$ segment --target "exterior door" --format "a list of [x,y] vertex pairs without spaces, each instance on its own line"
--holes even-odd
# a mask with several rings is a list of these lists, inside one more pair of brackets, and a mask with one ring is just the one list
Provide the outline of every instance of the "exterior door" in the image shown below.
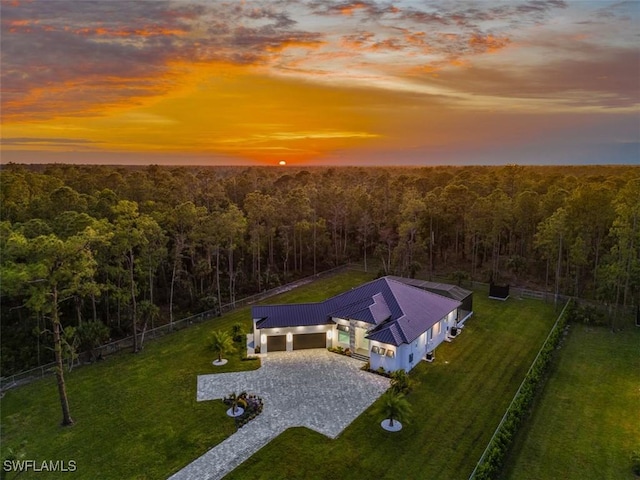
[[267,337],[267,352],[280,351],[286,351],[286,335],[274,335]]
[[322,333],[306,334],[299,334],[293,335],[293,349],[296,350],[303,349],[322,348],[326,348],[326,333]]

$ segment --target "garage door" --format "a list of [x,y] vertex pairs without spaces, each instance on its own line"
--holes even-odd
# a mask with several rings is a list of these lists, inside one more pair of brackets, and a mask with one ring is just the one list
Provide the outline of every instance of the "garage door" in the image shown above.
[[293,335],[293,349],[296,350],[302,349],[321,348],[326,348],[326,333],[318,333],[316,334],[301,334]]
[[276,336],[267,336],[267,348],[268,352],[279,351],[286,351],[286,335],[278,335]]

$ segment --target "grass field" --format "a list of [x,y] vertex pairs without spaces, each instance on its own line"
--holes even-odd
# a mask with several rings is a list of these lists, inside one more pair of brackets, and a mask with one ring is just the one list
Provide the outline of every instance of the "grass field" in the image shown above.
[[474,296],[474,315],[455,342],[438,347],[434,364],[422,363],[411,372],[417,386],[407,398],[411,402],[414,414],[411,423],[398,433],[387,433],[378,426],[382,419],[375,416],[371,407],[334,441],[304,428],[289,429],[228,475],[226,479],[325,479],[329,478],[376,479],[422,478],[437,479],[465,479],[469,476],[557,315],[551,306],[534,301],[510,300],[503,302],[489,300],[484,293]]
[[547,480],[562,478],[571,480],[632,479],[636,478],[631,471],[631,453],[635,450],[640,452],[640,328],[629,325],[621,332],[611,333],[609,329],[573,325],[571,332],[531,418],[517,437],[511,457],[507,463],[504,478]]
[[[1,456],[6,457],[8,448],[16,448],[25,440],[24,458],[41,462],[45,460],[75,460],[78,471],[66,475],[86,479],[162,479],[192,461],[235,431],[234,421],[225,415],[226,408],[221,401],[196,403],[196,374],[254,369],[260,364],[256,361],[241,361],[239,352],[229,356],[229,363],[223,367],[212,367],[213,354],[208,349],[208,337],[214,329],[230,329],[235,322],[242,322],[248,332],[251,322],[248,307],[146,344],[144,351],[136,355],[124,352],[113,356],[98,364],[77,369],[66,375],[71,412],[77,424],[70,428],[60,428],[61,413],[55,382],[52,377],[9,391],[0,402],[2,431]],[[264,302],[292,302],[320,300],[344,291],[372,278],[370,274],[352,271],[298,288]],[[60,479],[60,473],[53,474],[26,472],[18,478]]]

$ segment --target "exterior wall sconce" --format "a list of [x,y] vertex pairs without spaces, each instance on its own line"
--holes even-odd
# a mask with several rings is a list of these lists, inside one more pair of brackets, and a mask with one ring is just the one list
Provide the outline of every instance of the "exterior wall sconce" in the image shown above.
[[332,330],[328,330],[330,331],[327,331],[326,336],[328,340],[331,340],[333,338],[333,334]]
[[261,339],[261,343],[263,344],[267,342],[267,336],[264,334],[262,334],[260,338]]
[[286,341],[288,342],[292,342],[292,333],[287,333],[286,336]]

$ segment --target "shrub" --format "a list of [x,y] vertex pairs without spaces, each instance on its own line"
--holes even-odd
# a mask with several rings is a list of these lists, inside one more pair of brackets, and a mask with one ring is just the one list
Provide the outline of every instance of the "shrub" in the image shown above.
[[411,390],[413,385],[411,380],[408,374],[404,370],[400,369],[395,371],[390,374],[391,382],[391,387],[395,392],[403,394],[408,394]]
[[263,409],[263,402],[261,398],[252,394],[247,394],[247,392],[243,392],[238,395],[233,393],[228,396],[223,398],[223,403],[231,407],[235,403],[244,409],[243,414],[235,417],[235,421],[237,428],[240,428],[260,414]]
[[238,323],[233,324],[232,329],[232,334],[234,342],[240,342],[242,339],[242,332],[243,328],[242,324],[238,322]]
[[632,466],[632,471],[636,476],[640,476],[640,451],[634,451],[631,456]]
[[552,358],[552,353],[558,346],[562,338],[560,333],[564,328],[568,319],[573,316],[575,309],[572,301],[567,307],[564,313],[560,318],[548,338],[535,362],[530,369],[507,412],[505,419],[498,428],[477,468],[473,477],[476,480],[490,480],[496,478],[501,470],[504,460],[517,431],[528,412],[536,393],[544,382],[546,378],[546,373]]

